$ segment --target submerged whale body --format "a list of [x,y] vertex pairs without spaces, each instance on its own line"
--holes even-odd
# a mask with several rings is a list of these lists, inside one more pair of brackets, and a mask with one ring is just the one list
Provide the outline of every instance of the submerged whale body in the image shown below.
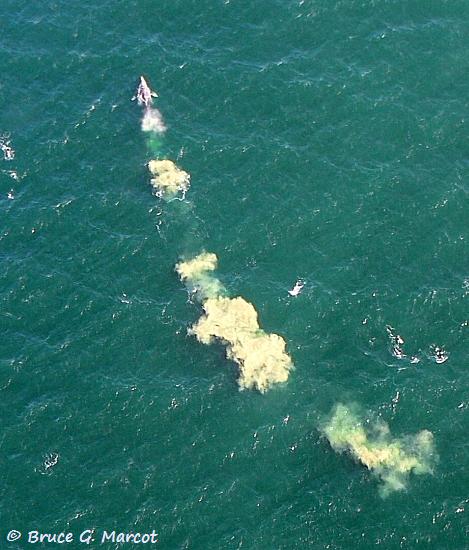
[[152,103],[154,97],[158,97],[157,93],[151,90],[148,84],[143,76],[140,76],[140,81],[136,93],[131,100],[137,99],[138,104],[146,107],[150,107]]

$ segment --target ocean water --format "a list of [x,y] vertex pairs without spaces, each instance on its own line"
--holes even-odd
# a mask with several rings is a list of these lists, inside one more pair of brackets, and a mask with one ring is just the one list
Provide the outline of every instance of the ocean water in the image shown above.
[[[3,0],[0,4],[0,133],[16,152],[14,160],[0,160],[0,288],[1,548],[28,549],[27,532],[75,534],[69,548],[129,548],[134,545],[100,541],[102,531],[158,533],[157,547],[172,549],[333,549],[404,548],[461,550],[469,547],[468,340],[469,259],[467,242],[469,152],[467,138],[469,83],[468,3],[462,1],[318,0],[254,2],[245,0]],[[186,331],[202,314],[173,270],[179,260],[204,250],[218,254],[218,276],[232,296],[241,295],[256,306],[263,329],[282,335],[296,368],[287,382],[262,394],[238,389],[236,365],[226,359],[223,345],[203,346]],[[371,423],[381,419],[398,439],[425,429],[432,432],[438,460],[431,475],[410,475],[406,488],[382,498],[380,478],[346,453],[335,453],[320,429],[337,403],[354,404]],[[187,200],[167,202],[152,195],[146,164],[153,157],[170,158],[192,175]],[[142,108],[130,101],[142,73],[160,96],[155,102],[169,128],[161,137],[141,131]],[[405,358],[393,356],[387,325],[404,339]],[[287,293],[299,277],[306,282],[302,294],[292,299]],[[85,529],[95,529],[95,541],[86,546],[77,537]],[[431,346],[444,347],[448,361],[436,364]],[[23,534],[15,543],[6,540],[13,528]]]

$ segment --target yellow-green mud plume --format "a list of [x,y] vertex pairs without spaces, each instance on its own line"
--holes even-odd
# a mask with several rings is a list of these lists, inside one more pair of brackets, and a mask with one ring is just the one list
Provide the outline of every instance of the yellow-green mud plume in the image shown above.
[[200,254],[193,259],[188,261],[178,263],[176,266],[176,270],[183,282],[190,281],[196,281],[202,277],[208,272],[211,272],[215,270],[217,266],[217,256],[213,253],[204,252]]
[[401,438],[393,438],[390,433],[388,425],[383,422],[377,423],[366,430],[362,422],[354,413],[351,408],[339,403],[335,408],[329,421],[322,427],[322,431],[335,451],[342,452],[347,451],[356,459],[381,478],[383,484],[380,488],[381,495],[386,496],[393,491],[405,489],[411,472],[418,475],[432,473],[432,466],[437,459],[433,443],[433,434],[425,429],[415,435]]
[[151,160],[148,164],[148,168],[153,177],[150,182],[157,196],[168,198],[172,198],[181,192],[183,196],[184,196],[190,185],[190,175],[176,166],[171,160],[166,159],[164,160]]
[[267,334],[259,327],[257,313],[254,307],[242,297],[230,298],[220,296],[213,298],[208,298],[203,304],[204,316],[189,330],[189,334],[195,335],[199,341],[205,344],[210,344],[217,338],[227,345],[226,353],[227,357],[239,365],[240,375],[238,382],[241,389],[256,389],[263,393],[273,384],[287,381],[292,365],[290,357],[285,352],[286,345],[284,339],[275,334]]
[[219,281],[212,274],[217,264],[216,255],[209,253],[203,253],[192,260],[177,264],[176,270],[184,282],[197,293],[202,302],[204,314],[187,332],[191,335],[195,335],[200,342],[211,345],[217,339],[226,345],[226,357],[238,364],[240,376],[237,381],[241,389],[256,389],[262,393],[268,390],[272,385],[286,381],[293,366],[291,359],[286,352],[285,340],[277,334],[268,334],[260,328],[257,313],[253,305],[241,297],[230,298],[223,295],[225,290]]
[[224,288],[218,279],[211,274],[217,268],[217,258],[215,254],[211,253],[203,252],[191,260],[178,263],[175,268],[180,278],[192,292],[194,292],[201,302],[211,297],[216,297],[224,294]]

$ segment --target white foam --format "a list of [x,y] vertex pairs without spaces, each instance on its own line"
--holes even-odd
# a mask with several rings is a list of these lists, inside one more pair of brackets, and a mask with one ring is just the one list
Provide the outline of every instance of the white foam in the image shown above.
[[158,109],[149,107],[144,110],[144,115],[141,122],[141,127],[142,131],[147,132],[164,133],[167,129],[163,119],[162,115]]

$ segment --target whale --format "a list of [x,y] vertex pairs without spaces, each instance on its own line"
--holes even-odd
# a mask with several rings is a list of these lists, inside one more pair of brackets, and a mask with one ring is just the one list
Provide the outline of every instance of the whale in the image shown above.
[[291,296],[295,296],[299,295],[303,288],[305,284],[305,283],[300,280],[298,280],[295,284],[293,288],[291,290],[287,290],[290,295]]
[[151,106],[154,97],[158,97],[157,93],[151,90],[148,84],[143,76],[140,76],[140,81],[136,93],[132,98],[132,100],[137,100],[138,104],[146,107],[146,108]]

